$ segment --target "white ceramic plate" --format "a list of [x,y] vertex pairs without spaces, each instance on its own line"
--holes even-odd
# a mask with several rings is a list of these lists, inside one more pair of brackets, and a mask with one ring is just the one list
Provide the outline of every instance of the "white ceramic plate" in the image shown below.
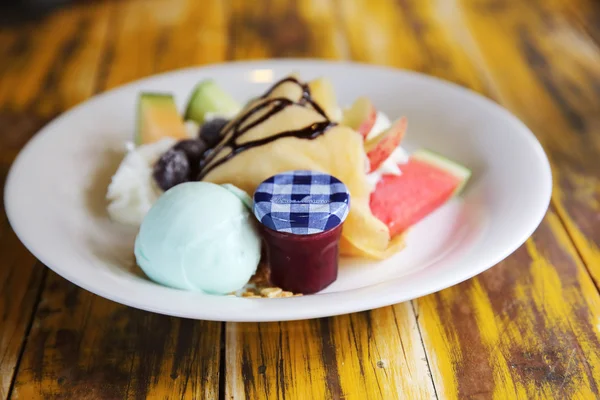
[[[27,248],[46,265],[70,281],[98,295],[133,307],[170,315],[199,319],[235,321],[268,321],[313,318],[366,310],[405,301],[443,289],[467,279],[491,267],[513,252],[531,235],[542,219],[549,204],[552,180],[549,164],[541,146],[525,125],[495,103],[458,86],[416,73],[359,64],[304,60],[272,60],[268,61],[235,63],[188,69],[151,77],[102,94],[76,107],[47,125],[24,149],[14,163],[6,184],[5,205],[12,226]],[[298,71],[304,79],[326,76],[332,80],[341,103],[348,104],[359,95],[369,96],[376,106],[393,118],[406,114],[410,127],[404,145],[409,150],[427,146],[471,168],[473,177],[462,199],[455,199],[421,222],[409,232],[406,250],[380,263],[355,260],[342,260],[339,279],[321,294],[283,299],[250,299],[214,296],[162,287],[145,278],[134,265],[132,251],[135,232],[110,221],[104,211],[106,187],[122,156],[124,144],[133,135],[136,97],[141,90],[157,90],[173,92],[181,109],[195,84],[203,78],[213,78],[241,101],[259,93],[276,80],[293,71]]]

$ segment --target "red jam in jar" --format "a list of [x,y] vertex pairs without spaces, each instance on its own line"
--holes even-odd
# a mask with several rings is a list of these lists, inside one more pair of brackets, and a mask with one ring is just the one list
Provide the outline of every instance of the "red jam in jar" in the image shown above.
[[261,225],[261,229],[266,247],[272,282],[286,291],[308,294],[317,292],[327,287],[337,279],[338,268],[339,246],[343,223],[349,212],[350,196],[347,187],[335,177],[315,171],[296,170],[275,175],[261,183],[254,194],[254,212]]

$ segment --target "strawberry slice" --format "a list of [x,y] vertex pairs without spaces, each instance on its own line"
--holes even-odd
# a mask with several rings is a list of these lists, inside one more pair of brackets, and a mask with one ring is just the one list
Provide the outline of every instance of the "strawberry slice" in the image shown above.
[[359,97],[352,105],[351,107],[344,112],[342,124],[348,126],[357,131],[365,138],[369,133],[375,124],[377,116],[377,113],[375,108],[369,99],[365,97]]
[[398,120],[385,132],[371,140],[365,143],[365,150],[370,163],[370,172],[377,170],[381,165],[392,153],[399,145],[407,129],[407,121],[406,117],[403,117]]

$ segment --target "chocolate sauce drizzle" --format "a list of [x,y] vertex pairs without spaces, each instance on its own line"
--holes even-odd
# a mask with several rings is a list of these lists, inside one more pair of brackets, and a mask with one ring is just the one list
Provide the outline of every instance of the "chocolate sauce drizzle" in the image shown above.
[[[309,86],[292,77],[287,77],[277,82],[266,92],[259,99],[265,99],[278,87],[287,82],[297,84],[302,90],[302,96],[297,102],[283,97],[272,98],[258,104],[246,112],[243,116],[224,127],[221,136],[229,138],[219,143],[215,148],[206,152],[200,164],[200,172],[197,180],[202,180],[210,171],[226,162],[241,152],[260,146],[265,145],[279,139],[293,137],[312,140],[323,134],[329,129],[337,124],[329,119],[323,109],[312,99]],[[237,140],[243,135],[250,130],[291,105],[299,105],[304,106],[308,104],[326,120],[314,123],[302,129],[284,131],[265,138],[238,144]],[[268,112],[242,129],[242,125],[253,115],[268,107],[272,107]],[[232,152],[217,161],[212,162],[224,148],[230,148]]]

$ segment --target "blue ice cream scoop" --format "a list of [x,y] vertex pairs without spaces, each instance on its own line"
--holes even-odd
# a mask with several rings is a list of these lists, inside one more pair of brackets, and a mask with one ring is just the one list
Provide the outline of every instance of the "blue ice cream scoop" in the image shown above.
[[158,283],[175,288],[217,294],[225,294],[241,289],[255,272],[261,256],[261,239],[254,223],[253,218],[238,189],[206,182],[189,182],[175,186],[163,194],[152,207],[143,220],[135,244],[135,256],[138,264],[150,279]]

